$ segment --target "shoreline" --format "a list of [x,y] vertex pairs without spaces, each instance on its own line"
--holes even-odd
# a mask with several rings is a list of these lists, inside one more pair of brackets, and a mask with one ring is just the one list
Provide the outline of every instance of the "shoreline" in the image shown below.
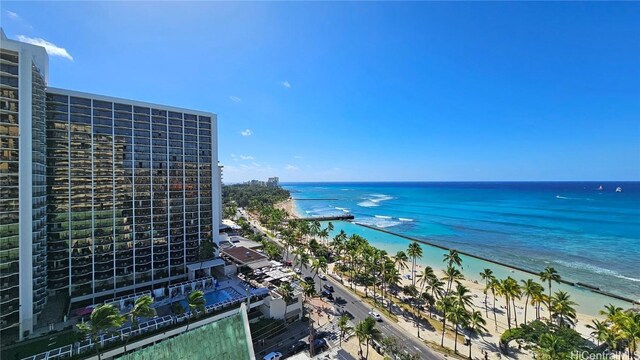
[[[630,303],[631,306],[640,305],[640,302],[638,301],[615,294],[609,293],[601,290],[596,286],[581,282],[578,283],[562,279],[558,282],[560,282],[570,286],[577,287],[605,296]],[[441,245],[393,232],[373,226],[359,223],[351,220],[353,224],[391,235],[414,241],[430,246],[442,249],[448,251],[451,249]],[[539,273],[531,270],[526,269],[513,265],[508,264],[459,250],[457,250],[459,254],[498,265],[511,269],[516,270],[533,275],[539,276]]]
[[[610,300],[624,302],[629,308],[633,308],[639,306],[640,302],[624,296],[615,294],[600,290],[598,286],[581,282],[580,285],[576,282],[562,279],[560,282],[576,291],[583,291],[591,294],[598,295]],[[448,247],[394,232],[385,229],[381,229],[374,226],[362,224],[355,221],[345,221],[343,222],[384,234],[394,236],[409,241],[416,241],[424,245],[433,247],[441,250],[448,251]],[[458,250],[460,254],[476,260],[493,264],[511,270],[520,272],[529,275],[537,276],[540,274],[531,270],[511,265],[463,251]],[[276,207],[283,209],[293,218],[301,218],[294,197],[290,198],[276,205]],[[589,315],[590,311],[580,312]]]

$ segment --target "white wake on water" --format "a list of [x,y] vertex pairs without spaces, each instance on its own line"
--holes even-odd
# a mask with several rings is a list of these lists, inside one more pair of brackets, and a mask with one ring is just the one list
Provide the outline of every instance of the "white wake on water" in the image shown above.
[[613,270],[599,267],[597,266],[580,262],[574,262],[559,260],[553,260],[557,263],[566,267],[581,270],[586,270],[594,273],[616,277],[622,279],[628,280],[636,282],[640,282],[640,279],[626,276],[619,273]]

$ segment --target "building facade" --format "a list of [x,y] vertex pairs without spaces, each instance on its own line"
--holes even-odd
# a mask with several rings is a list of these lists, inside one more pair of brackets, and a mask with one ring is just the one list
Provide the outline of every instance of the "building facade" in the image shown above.
[[30,329],[46,303],[46,181],[45,104],[45,86],[47,78],[48,58],[44,48],[9,40],[0,29],[0,136],[0,338],[8,334],[19,334]]
[[43,48],[6,39],[3,33],[1,58],[0,181],[2,185],[0,204],[0,329],[4,338],[21,338],[31,331],[48,297],[69,297],[71,301],[97,301],[122,294],[159,288],[170,282],[187,279],[187,265],[198,262],[200,243],[217,240],[220,219],[219,206],[220,178],[217,163],[217,119],[213,113],[197,111],[54,88],[46,88],[47,57]]

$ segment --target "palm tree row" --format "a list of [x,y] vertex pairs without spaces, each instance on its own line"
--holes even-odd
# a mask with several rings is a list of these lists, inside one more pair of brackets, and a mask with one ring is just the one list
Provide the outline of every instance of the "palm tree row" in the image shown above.
[[638,348],[638,344],[640,341],[640,312],[634,309],[624,311],[623,309],[612,304],[605,306],[605,309],[600,311],[600,314],[606,316],[605,321],[594,320],[587,327],[592,330],[591,335],[596,342],[598,347],[605,346],[613,352],[624,352],[626,348],[629,359],[635,359]]
[[140,318],[151,318],[156,316],[156,310],[152,307],[153,299],[150,295],[144,295],[136,299],[132,308],[129,312],[122,314],[116,307],[111,304],[103,304],[94,308],[88,321],[76,325],[77,329],[91,338],[96,347],[98,354],[98,359],[101,359],[101,342],[97,341],[100,335],[113,333],[122,326],[125,322],[130,321],[132,331],[131,331],[125,340],[124,349],[126,354],[128,341],[132,335],[133,331],[139,329],[139,322]]
[[[361,284],[365,289],[365,296],[369,296],[369,292],[372,288],[374,301],[378,301],[377,290],[390,309],[393,303],[390,296],[400,290],[410,299],[419,337],[421,316],[417,306],[425,304],[431,319],[435,309],[442,317],[443,331],[441,341],[442,346],[447,322],[453,327],[455,344],[454,349],[457,353],[457,339],[461,329],[474,333],[483,333],[491,306],[496,330],[497,324],[496,298],[502,298],[505,302],[505,314],[508,328],[540,319],[543,305],[548,311],[547,323],[562,327],[574,327],[576,318],[575,303],[565,291],[553,291],[553,283],[560,283],[561,277],[553,267],[547,267],[539,275],[540,284],[532,279],[518,281],[510,276],[498,280],[491,269],[486,269],[479,274],[485,285],[484,313],[473,309],[469,289],[462,285],[462,258],[456,250],[451,250],[442,257],[446,266],[439,278],[430,266],[416,272],[418,260],[424,255],[420,243],[412,242],[405,251],[399,251],[393,256],[370,245],[366,239],[356,234],[348,236],[343,230],[332,238],[330,248],[337,261],[335,272],[347,275],[351,288]],[[310,266],[314,277],[321,271],[326,271],[328,259],[319,257],[312,258],[307,250],[315,237],[326,240],[333,227],[322,229],[318,222],[294,221],[280,230],[288,252],[292,248],[297,266]],[[596,338],[611,347],[626,344],[631,356],[637,351],[638,334],[636,318],[628,314],[609,321],[593,325],[597,330]],[[411,285],[401,288],[402,272],[411,269]],[[523,319],[518,319],[516,300],[523,300],[525,305]],[[534,307],[534,315],[528,312],[528,306]],[[489,292],[493,298],[493,306],[489,302]]]

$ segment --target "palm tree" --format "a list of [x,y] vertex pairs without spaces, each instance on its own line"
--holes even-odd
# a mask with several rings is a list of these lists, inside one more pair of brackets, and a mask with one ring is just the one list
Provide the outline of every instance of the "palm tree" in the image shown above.
[[[466,327],[468,331],[472,334],[478,334],[483,335],[481,334],[487,331],[486,326],[486,321],[482,316],[480,311],[474,311],[469,314],[469,316]],[[469,341],[469,359],[471,359],[471,341]]]
[[457,299],[454,299],[454,304],[451,310],[447,314],[448,319],[454,326],[455,337],[454,338],[454,351],[457,355],[457,347],[458,329],[460,325],[465,325],[469,317],[469,312],[465,308],[463,304],[458,302]]
[[90,336],[97,349],[99,360],[101,359],[101,345],[98,341],[98,336],[103,332],[108,332],[116,328],[119,328],[125,322],[126,318],[118,312],[120,311],[111,304],[103,304],[94,308],[90,316],[90,320],[84,323],[76,324],[79,331]]
[[609,305],[605,305],[605,310],[601,310],[600,309],[599,314],[607,317],[607,322],[610,324],[614,323],[616,318],[622,313],[623,309],[612,304],[607,304]]
[[558,318],[558,326],[563,326],[565,325],[574,326],[575,321],[576,317],[576,312],[573,306],[578,304],[570,300],[570,296],[567,292],[561,291],[557,291],[551,301],[551,317]]
[[488,316],[488,298],[489,282],[491,279],[493,275],[493,270],[487,268],[480,272],[481,279],[485,281],[485,287],[483,293],[484,291],[485,299],[484,301],[485,305],[485,315]]
[[459,281],[464,279],[464,278],[463,274],[459,270],[452,266],[448,266],[445,270],[443,270],[444,275],[442,279],[447,281],[447,288],[446,293],[448,294],[450,292],[452,285],[453,282],[459,283]]
[[607,332],[609,331],[608,326],[606,322],[602,322],[598,320],[594,319],[591,324],[587,324],[586,327],[593,330],[590,334],[597,342],[597,346],[599,347],[601,342],[605,342],[607,337]]
[[328,267],[326,258],[323,256],[319,256],[321,257],[315,258],[313,259],[311,263],[311,270],[313,274],[314,281],[319,271],[323,271],[325,274],[327,271],[327,267]]
[[203,313],[205,310],[206,300],[204,297],[204,293],[200,290],[196,290],[192,292],[187,296],[187,301],[191,314],[187,318],[187,326],[184,332],[188,331],[190,325],[190,321],[191,317],[198,316],[199,313]]
[[363,342],[367,344],[367,349],[365,359],[368,359],[369,347],[369,343],[370,341],[379,339],[382,336],[380,330],[375,327],[376,323],[374,319],[370,317],[367,317],[355,326],[355,332],[358,338],[360,347],[360,351],[362,354],[362,348],[361,346]]
[[443,261],[448,264],[446,265],[451,268],[454,264],[458,266],[461,266],[462,262],[462,260],[457,250],[453,249],[449,249],[449,253],[443,255]]
[[420,328],[419,319],[417,313],[417,305],[416,307],[417,298],[419,294],[419,292],[415,285],[408,285],[403,288],[403,292],[411,299],[411,305],[413,306],[415,314],[414,315],[414,319],[416,324],[417,330],[417,335],[419,339],[420,337]]
[[321,230],[321,226],[320,222],[316,220],[317,221],[312,221],[309,226],[309,235],[314,236],[319,235],[319,234]]
[[[400,285],[402,281],[402,277],[398,271],[395,267],[388,269],[388,271],[386,274],[386,282],[388,287],[390,288],[392,287],[397,289]],[[392,301],[388,300],[388,307],[391,311],[391,307]]]
[[286,282],[283,282],[278,289],[278,291],[287,305],[289,303],[293,300],[293,289],[290,283]]
[[[143,317],[146,318],[151,318],[156,316],[156,310],[151,306],[154,302],[153,298],[149,295],[144,295],[136,299],[133,307],[131,311],[127,314],[131,323],[132,330],[133,332],[133,328],[139,328],[138,319]],[[124,352],[127,352],[126,348],[130,336],[128,336],[125,341]]]
[[472,306],[472,296],[469,289],[463,285],[459,284],[457,284],[456,290],[451,294],[455,299],[458,305],[462,306],[463,308],[467,308],[468,306]]
[[443,347],[443,344],[446,326],[447,315],[453,308],[455,304],[455,301],[453,297],[449,295],[445,295],[445,296],[439,299],[436,303],[436,307],[442,314],[442,330],[441,347]]
[[493,307],[492,305],[494,318],[495,328],[497,332],[498,329],[497,323],[496,306],[496,295],[499,295],[501,290],[501,284],[499,280],[493,276],[491,276],[491,277],[488,284],[489,284],[489,290],[491,291],[493,298]]
[[404,251],[398,251],[395,256],[394,259],[394,264],[398,267],[398,271],[402,274],[402,271],[408,269],[408,267],[406,263],[409,259],[407,255]]
[[[418,284],[419,284],[421,288],[419,292],[424,293],[425,288],[429,288],[430,281],[431,283],[435,277],[436,280],[437,278],[434,271],[430,266],[426,266],[423,271],[422,273],[418,274],[417,278],[418,280]],[[430,316],[431,314],[431,306],[430,308]],[[432,294],[431,297],[433,297]]]
[[353,329],[352,328],[349,324],[349,320],[350,320],[349,316],[345,314],[341,316],[338,320],[337,326],[340,332],[340,348],[343,339],[347,332],[351,331]]
[[[548,289],[549,295],[548,293],[549,299],[548,307],[550,310],[551,304],[550,302],[552,297],[552,282],[560,283],[561,277],[553,267],[547,266],[539,275],[541,282],[548,282]],[[551,319],[548,320],[551,321]]]
[[[426,287],[425,288],[426,291],[430,291],[430,297],[434,299],[434,301],[444,295],[444,285],[446,284],[434,275],[433,277],[429,279]],[[430,314],[430,317],[432,317],[432,308],[431,306],[429,310]]]
[[415,285],[415,268],[417,259],[422,258],[423,254],[423,252],[422,248],[418,242],[415,241],[408,245],[407,254],[412,260],[412,270],[411,274],[412,280],[412,284]]
[[524,323],[525,325],[527,322],[527,311],[529,303],[529,299],[533,297],[537,294],[542,291],[542,286],[531,279],[521,280],[522,286],[522,293],[526,298],[525,302]]
[[617,327],[619,328],[621,337],[627,341],[628,345],[628,351],[629,359],[635,359],[635,354],[637,350],[637,346],[640,339],[640,313],[634,312],[633,310],[629,310],[621,314],[618,318],[618,322]]

